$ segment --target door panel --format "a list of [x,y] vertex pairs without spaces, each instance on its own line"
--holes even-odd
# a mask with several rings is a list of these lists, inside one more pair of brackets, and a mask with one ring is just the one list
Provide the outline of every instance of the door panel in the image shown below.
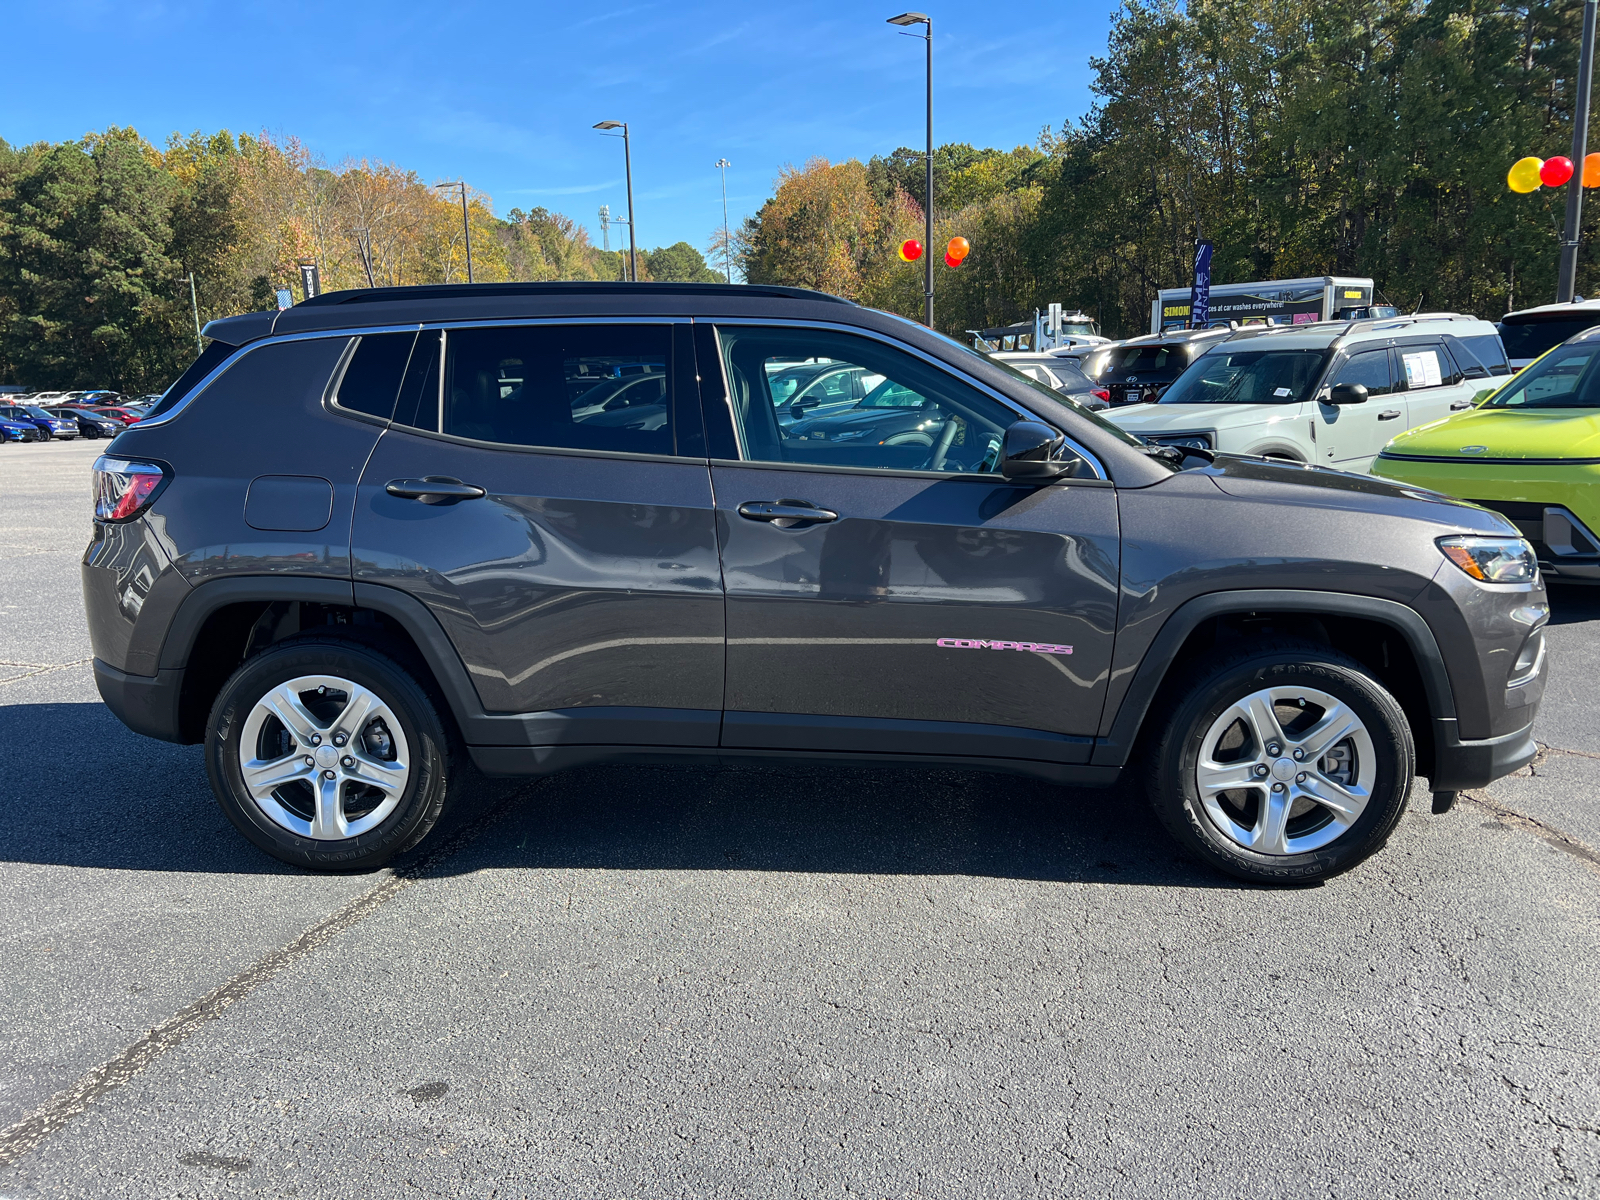
[[1397,376],[1407,403],[1407,427],[1411,428],[1446,418],[1451,414],[1453,404],[1471,399],[1475,389],[1464,385],[1464,378],[1441,343],[1398,345],[1395,350],[1398,361]]
[[1368,400],[1361,404],[1337,406],[1320,403],[1318,438],[1322,463],[1352,471],[1365,471],[1388,440],[1408,428],[1406,396],[1397,389],[1388,347],[1357,351],[1336,370],[1327,387],[1343,383],[1360,384],[1368,389]]
[[[722,704],[723,617],[708,472],[704,463],[658,462],[480,448],[391,428],[381,439],[361,480],[353,534],[356,580],[401,587],[430,608],[463,658],[486,711],[522,712],[591,707],[668,707],[718,712]],[[486,489],[485,497],[442,505],[395,497],[384,490],[388,481],[445,475]],[[715,742],[714,719],[706,742]]]
[[[723,745],[806,749],[1003,755],[1085,762],[1103,700],[1117,608],[1118,535],[1115,491],[1091,484],[1017,487],[998,479],[913,477],[719,463],[712,472],[728,605],[727,693]],[[739,515],[742,503],[802,500],[837,518],[789,525]]]

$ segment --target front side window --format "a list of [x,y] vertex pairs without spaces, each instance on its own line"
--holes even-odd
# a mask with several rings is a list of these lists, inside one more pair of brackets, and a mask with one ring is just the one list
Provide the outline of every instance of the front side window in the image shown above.
[[1386,348],[1361,352],[1353,355],[1337,372],[1330,385],[1347,384],[1360,385],[1366,388],[1369,397],[1387,395],[1396,390],[1392,372],[1390,355]]
[[446,330],[441,365],[435,333],[426,332],[419,338],[402,392],[397,421],[430,431],[499,444],[657,454],[673,453],[670,419],[670,327],[646,325],[530,325]]
[[1558,347],[1536,363],[1523,371],[1485,403],[1485,407],[1518,409],[1585,408],[1600,407],[1600,369],[1596,368],[1600,339]]
[[1161,404],[1225,403],[1268,404],[1297,403],[1308,398],[1322,371],[1326,352],[1315,350],[1273,350],[1234,348],[1223,345],[1202,354],[1160,399]]
[[[1019,417],[1013,410],[932,364],[873,339],[822,330],[721,326],[718,331],[730,398],[745,458],[757,461],[964,473],[997,473],[1005,428]],[[784,373],[771,368],[798,358],[821,359],[858,370],[863,381],[876,381],[860,400],[851,405],[792,420],[772,382]]]

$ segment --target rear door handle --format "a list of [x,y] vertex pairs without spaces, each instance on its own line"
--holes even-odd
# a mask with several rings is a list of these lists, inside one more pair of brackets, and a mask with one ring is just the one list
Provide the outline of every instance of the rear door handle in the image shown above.
[[399,479],[388,482],[384,488],[387,493],[398,498],[413,499],[432,505],[452,504],[464,500],[484,497],[487,491],[483,487],[467,484],[453,477],[430,476],[419,479]]
[[804,500],[780,499],[775,501],[754,501],[741,503],[737,509],[739,515],[750,520],[768,522],[783,528],[831,522],[838,519],[839,513],[821,508]]
[[1403,415],[1400,410],[1386,410],[1378,414],[1378,420],[1385,421],[1399,418]]
[[1461,411],[1472,407],[1474,403],[1470,400],[1457,400],[1450,403],[1450,411]]

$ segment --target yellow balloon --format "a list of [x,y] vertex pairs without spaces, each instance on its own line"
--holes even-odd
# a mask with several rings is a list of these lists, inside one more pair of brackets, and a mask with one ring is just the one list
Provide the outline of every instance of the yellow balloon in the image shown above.
[[1544,161],[1536,157],[1529,156],[1518,160],[1510,169],[1507,176],[1508,187],[1515,192],[1525,194],[1533,192],[1542,185],[1539,173]]

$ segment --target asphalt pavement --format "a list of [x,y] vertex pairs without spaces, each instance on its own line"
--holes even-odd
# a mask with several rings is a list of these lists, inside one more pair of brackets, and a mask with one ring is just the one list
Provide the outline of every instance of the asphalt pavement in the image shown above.
[[89,533],[88,444],[0,446],[0,758],[0,1196],[903,1197],[1600,1196],[1600,625],[1600,589],[1554,593],[1550,683],[1537,732],[1548,749],[1532,767],[1434,817],[1424,787],[1382,854],[1322,887],[1269,891],[1220,877],[1179,854],[1131,791],[1067,791],[1031,781],[943,770],[589,768],[533,783],[475,784],[436,836],[395,868],[364,875],[312,876],[267,859],[227,825],[208,791],[200,751],[133,736],[97,700],[77,566]]

